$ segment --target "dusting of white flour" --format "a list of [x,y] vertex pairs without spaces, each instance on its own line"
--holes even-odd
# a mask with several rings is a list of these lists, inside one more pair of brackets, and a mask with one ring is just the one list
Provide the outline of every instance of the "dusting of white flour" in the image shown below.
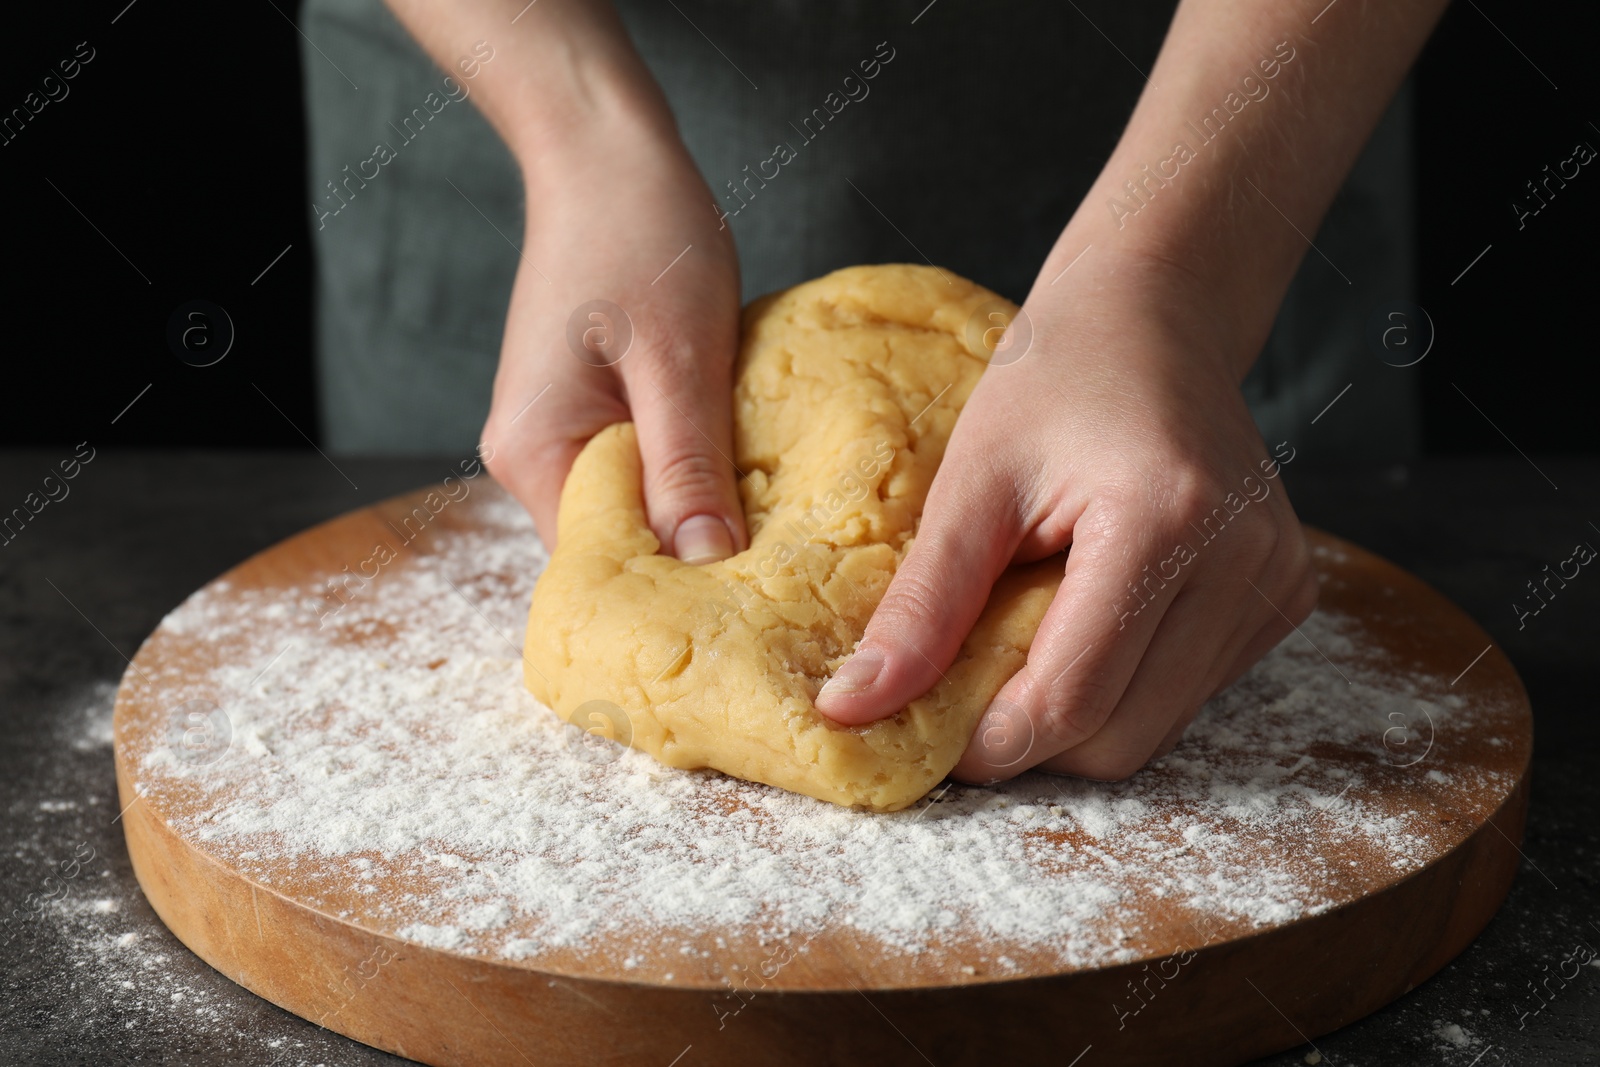
[[[1126,783],[1104,784],[1032,773],[996,788],[947,787],[908,811],[887,815],[857,812],[710,772],[679,772],[564,725],[523,690],[519,655],[530,588],[546,558],[520,508],[500,498],[477,509],[478,530],[444,536],[433,555],[409,555],[354,592],[335,615],[322,585],[260,590],[209,586],[167,617],[156,639],[213,650],[218,662],[202,677],[155,676],[164,707],[211,700],[226,718],[227,750],[201,761],[175,744],[151,743],[126,753],[140,791],[184,797],[176,828],[270,887],[288,873],[344,916],[432,947],[519,960],[626,940],[642,953],[617,962],[628,969],[703,952],[715,936],[738,930],[766,939],[848,927],[886,952],[927,961],[957,943],[993,945],[995,968],[1013,947],[1081,967],[1130,958],[1151,899],[1237,926],[1281,923],[1332,907],[1362,870],[1413,871],[1444,852],[1436,810],[1494,782],[1496,771],[1464,769],[1427,756],[1435,738],[1475,714],[1439,680],[1419,676],[1363,639],[1356,620],[1320,612],[1204,712],[1172,755]],[[1382,802],[1400,783],[1432,800],[1412,811]]]

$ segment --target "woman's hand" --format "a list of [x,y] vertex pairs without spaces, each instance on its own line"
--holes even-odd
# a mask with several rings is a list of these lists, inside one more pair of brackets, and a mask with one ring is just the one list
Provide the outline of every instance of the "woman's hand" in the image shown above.
[[587,125],[557,149],[534,144],[526,155],[527,220],[489,416],[482,435],[490,472],[528,509],[547,545],[554,546],[560,489],[579,449],[604,426],[631,419],[638,428],[649,522],[665,551],[694,564],[724,558],[748,544],[735,484],[731,440],[731,369],[737,346],[740,305],[738,265],[731,236],[664,109]]
[[648,519],[664,550],[692,563],[724,558],[748,543],[731,462],[731,372],[739,328],[739,274],[732,238],[681,140],[667,103],[611,5],[593,0],[470,0],[442,5],[420,0],[387,0],[394,12],[445,70],[456,71],[459,57],[493,48],[494,62],[460,69],[473,82],[473,99],[519,162],[526,190],[526,222],[490,410],[479,449],[495,478],[529,510],[547,546],[555,545],[559,494],[575,456],[591,436],[609,424],[632,419],[639,433]]
[[[1041,279],[1024,307],[1033,340],[1021,358],[991,363],[961,415],[928,498],[917,538],[865,632],[858,650],[817,697],[818,708],[839,722],[859,724],[890,715],[934,686],[955,657],[1003,568],[1070,549],[1063,582],[1038,631],[1024,667],[999,691],[953,775],[968,782],[995,782],[1034,767],[1098,779],[1122,779],[1175,744],[1204,701],[1229,684],[1311,612],[1319,591],[1302,533],[1276,471],[1291,451],[1269,456],[1239,391],[1235,344],[1194,276],[1158,260],[1107,255],[1084,262],[1055,286]],[[1028,333],[1015,323],[1009,344]]]
[[[1026,355],[992,363],[966,405],[929,493],[919,533],[853,655],[816,697],[819,711],[854,725],[890,715],[932,687],[953,660],[1004,566],[1071,548],[1061,585],[1021,669],[993,700],[953,774],[964,781],[996,781],[1033,767],[1101,779],[1123,778],[1175,743],[1202,703],[1245,671],[1312,610],[1319,590],[1301,530],[1238,388],[1338,186],[1446,3],[1441,0],[1378,7],[1328,6],[1317,13],[1271,0],[1182,0],[1144,92],[1116,149],[1055,245],[1024,307],[1032,339]],[[1287,442],[1274,450],[1278,461],[1293,457]]]

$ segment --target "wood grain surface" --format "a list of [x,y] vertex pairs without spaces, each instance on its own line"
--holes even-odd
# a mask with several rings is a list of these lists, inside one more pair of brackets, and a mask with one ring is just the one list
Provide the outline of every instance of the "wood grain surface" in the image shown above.
[[[813,931],[773,976],[731,992],[727,975],[774,957],[774,946],[740,929],[680,931],[708,949],[704,963],[650,958],[651,945],[641,942],[642,965],[621,968],[620,953],[570,951],[522,961],[428,947],[400,937],[407,889],[399,863],[373,894],[339,896],[324,877],[314,885],[289,861],[245,871],[190,828],[208,800],[201,790],[151,790],[140,775],[139,757],[168,736],[170,709],[161,694],[177,679],[202,675],[226,652],[193,635],[158,629],[136,655],[116,699],[115,750],[126,838],[136,876],[160,918],[201,958],[256,994],[354,1039],[431,1064],[648,1064],[936,1064],[1226,1064],[1293,1046],[1367,1014],[1426,979],[1469,944],[1499,906],[1518,867],[1533,732],[1526,694],[1510,662],[1470,618],[1417,579],[1354,546],[1313,530],[1325,606],[1361,619],[1370,638],[1421,675],[1457,680],[1447,688],[1474,710],[1471,731],[1452,731],[1432,744],[1425,767],[1486,782],[1466,798],[1443,806],[1421,772],[1386,776],[1381,804],[1397,815],[1427,814],[1426,864],[1402,873],[1380,855],[1355,856],[1326,888],[1336,906],[1277,925],[1211,924],[1202,937],[1193,915],[1170,900],[1146,899],[1124,945],[1131,961],[1112,966],[1069,967],[1052,953],[1011,949],[1015,967],[1001,974],[975,946],[964,964],[959,933],[936,962],[918,964],[884,955],[846,926]],[[222,577],[229,593],[305,587],[361,558],[422,497],[420,492],[337,518],[263,552]],[[499,491],[486,484],[465,504],[444,510],[413,547],[423,553],[440,537],[476,529]],[[1117,1008],[1133,996],[1141,1006],[1137,1020]]]

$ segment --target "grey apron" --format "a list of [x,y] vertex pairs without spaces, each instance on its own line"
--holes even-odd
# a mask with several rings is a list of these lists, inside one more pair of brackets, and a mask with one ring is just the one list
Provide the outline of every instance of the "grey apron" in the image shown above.
[[[745,300],[857,263],[932,261],[1019,301],[1112,149],[1152,66],[1175,5],[1083,0],[1077,5],[927,2],[676,0],[626,0],[618,5],[635,43],[667,94],[685,141],[729,219],[739,252]],[[338,453],[463,453],[473,448],[485,417],[522,231],[522,187],[512,158],[469,99],[464,101],[378,0],[307,0],[302,20],[316,281],[317,382],[325,443]],[[1418,437],[1414,376],[1382,362],[1362,339],[1376,308],[1413,297],[1408,93],[1402,93],[1383,120],[1309,250],[1244,392],[1266,440],[1309,444],[1325,463],[1391,461],[1414,455]],[[771,158],[780,142],[793,154],[772,179]],[[861,79],[861,62],[876,60],[876,77]]]

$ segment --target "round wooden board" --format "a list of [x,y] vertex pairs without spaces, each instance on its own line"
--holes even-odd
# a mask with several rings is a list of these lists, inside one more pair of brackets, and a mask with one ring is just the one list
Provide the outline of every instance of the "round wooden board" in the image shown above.
[[[611,951],[557,950],[523,961],[479,950],[452,951],[400,936],[409,890],[400,867],[363,894],[339,890],[280,856],[244,864],[201,831],[211,797],[193,788],[163,789],[140,761],[171,740],[173,691],[203,680],[229,650],[193,628],[164,623],[140,649],[119,690],[115,716],[116,767],[134,873],[161,919],[200,957],[259,996],[356,1039],[431,1064],[911,1064],[1050,1063],[1055,1065],[1233,1063],[1304,1042],[1373,1011],[1433,974],[1475,937],[1503,900],[1518,866],[1533,731],[1526,694],[1510,662],[1473,621],[1422,582],[1355,546],[1313,530],[1324,607],[1359,619],[1369,640],[1473,714],[1429,743],[1423,761],[1365,770],[1376,787],[1366,804],[1409,821],[1421,860],[1403,869],[1372,854],[1345,860],[1321,888],[1330,906],[1277,923],[1225,921],[1201,925],[1174,901],[1152,897],[1125,906],[1139,910],[1114,962],[1084,965],[1012,945],[1007,967],[952,934],[944,951],[918,958],[881,952],[849,924],[813,929],[772,975],[752,980],[750,963],[774,958],[768,938],[738,927],[677,931],[704,952],[667,957],[660,938]],[[256,612],[275,591],[314,588],[394,535],[426,494],[419,492],[337,518],[262,552],[207,587],[214,602]],[[506,512],[505,496],[483,478],[464,501],[442,508],[387,568],[394,574],[464,532],[508,536],[489,516]],[[529,584],[488,575],[485,595],[525,597]],[[1328,747],[1317,760],[1372,764],[1372,754]],[[1479,783],[1468,792],[1436,788],[1445,779]],[[303,628],[304,640],[319,640],[314,617]]]

